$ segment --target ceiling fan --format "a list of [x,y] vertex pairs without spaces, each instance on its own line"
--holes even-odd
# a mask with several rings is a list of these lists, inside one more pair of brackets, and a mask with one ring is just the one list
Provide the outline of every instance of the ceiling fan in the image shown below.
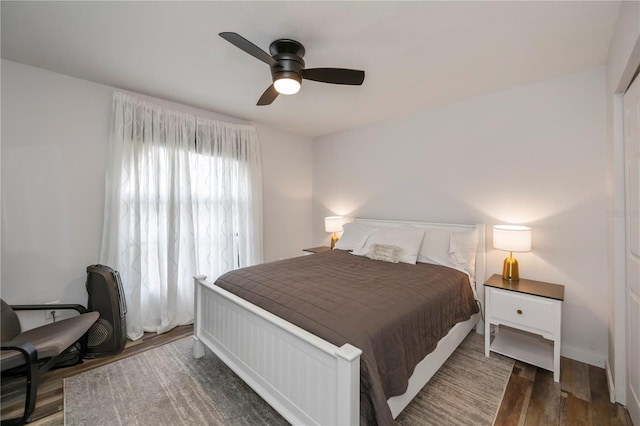
[[271,104],[279,94],[294,94],[298,92],[304,79],[327,83],[347,85],[362,85],[365,75],[365,71],[339,68],[319,68],[305,69],[305,61],[301,58],[305,55],[305,50],[302,44],[294,40],[288,39],[278,39],[271,43],[269,50],[269,54],[238,34],[231,32],[221,32],[220,36],[229,42],[247,53],[264,62],[270,66],[273,83],[262,95],[256,104],[259,106]]

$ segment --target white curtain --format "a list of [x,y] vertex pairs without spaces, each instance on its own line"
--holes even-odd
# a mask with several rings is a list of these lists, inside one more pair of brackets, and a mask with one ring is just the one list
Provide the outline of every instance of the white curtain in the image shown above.
[[121,272],[127,306],[127,332],[129,339],[137,339],[146,331],[162,333],[176,326],[193,322],[193,275],[203,274],[213,279],[229,270],[262,262],[262,189],[260,155],[257,134],[254,127],[208,120],[166,109],[123,93],[114,93],[113,116],[106,184],[105,216],[100,261]]

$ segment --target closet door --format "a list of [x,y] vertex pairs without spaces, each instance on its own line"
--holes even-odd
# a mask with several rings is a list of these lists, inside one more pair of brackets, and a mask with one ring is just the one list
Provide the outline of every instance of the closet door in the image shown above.
[[624,96],[625,122],[625,199],[626,203],[625,216],[626,247],[625,251],[626,261],[626,276],[627,322],[626,326],[627,344],[627,408],[635,425],[640,425],[640,78],[636,78]]

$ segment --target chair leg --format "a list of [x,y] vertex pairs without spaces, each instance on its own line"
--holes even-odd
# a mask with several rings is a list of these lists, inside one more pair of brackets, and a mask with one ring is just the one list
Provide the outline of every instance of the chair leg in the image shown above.
[[39,373],[37,361],[37,353],[35,347],[28,342],[20,347],[13,347],[10,349],[20,351],[26,359],[26,385],[25,408],[22,417],[12,419],[2,420],[0,425],[19,425],[27,423],[30,421],[30,416],[34,413],[37,397],[37,390],[39,379]]

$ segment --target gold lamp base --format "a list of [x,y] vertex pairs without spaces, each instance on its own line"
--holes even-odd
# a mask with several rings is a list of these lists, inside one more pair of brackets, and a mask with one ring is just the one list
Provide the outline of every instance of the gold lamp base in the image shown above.
[[512,252],[510,252],[510,256],[504,260],[502,277],[504,280],[515,281],[519,281],[519,272],[518,263],[516,259],[512,256]]
[[332,235],[331,240],[331,244],[330,246],[332,250],[335,246],[335,245],[339,239],[336,233],[334,232]]

